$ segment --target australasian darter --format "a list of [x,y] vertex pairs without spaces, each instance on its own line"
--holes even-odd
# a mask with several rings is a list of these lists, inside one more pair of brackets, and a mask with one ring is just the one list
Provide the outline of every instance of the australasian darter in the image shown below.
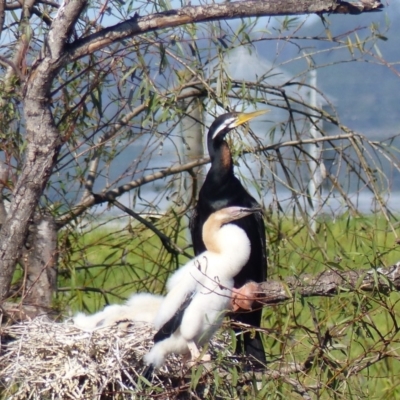
[[[234,174],[232,158],[228,143],[224,140],[227,133],[246,122],[266,112],[267,111],[258,111],[250,113],[239,113],[233,112],[224,114],[215,119],[209,130],[207,138],[208,149],[211,160],[211,166],[204,183],[199,193],[199,198],[191,222],[191,232],[195,255],[202,253],[206,248],[201,234],[203,225],[207,219],[212,213],[225,207],[237,206],[250,208],[259,207],[258,203],[246,190]],[[245,231],[251,243],[251,253],[248,261],[234,279],[234,288],[240,288],[249,281],[261,282],[266,280],[267,268],[267,257],[265,227],[261,211],[232,222]],[[243,344],[239,338],[236,351],[239,355],[244,352],[247,356],[254,357],[258,362],[265,364],[265,353],[259,332],[249,332],[243,334]],[[262,309],[257,309],[251,312],[234,313],[233,319],[256,327],[260,326],[262,313]]]
[[87,315],[81,312],[77,313],[73,318],[74,325],[79,328],[85,331],[92,331],[123,322],[144,322],[152,325],[156,315],[164,298],[164,296],[147,293],[135,293],[123,304],[115,304],[106,306],[103,310],[91,315]]
[[171,353],[186,354],[190,353],[192,360],[196,360],[200,354],[198,346],[206,343],[220,326],[226,313],[231,307],[231,300],[233,285],[233,279],[247,262],[250,256],[250,241],[246,233],[232,222],[258,212],[260,208],[228,207],[211,214],[205,222],[202,228],[202,235],[206,250],[175,272],[169,279],[167,283],[167,294],[161,305],[154,321],[155,328],[159,329],[154,338],[154,346],[144,358],[145,363],[150,367],[143,374],[148,377],[154,367],[158,367],[163,364],[166,356]]

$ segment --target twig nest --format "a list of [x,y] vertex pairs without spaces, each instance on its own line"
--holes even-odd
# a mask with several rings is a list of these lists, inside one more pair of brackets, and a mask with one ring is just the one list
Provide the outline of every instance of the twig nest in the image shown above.
[[[75,327],[71,321],[56,323],[44,317],[39,318],[2,329],[2,336],[12,338],[7,344],[2,343],[0,361],[0,381],[3,388],[2,398],[13,399],[86,399],[114,398],[122,391],[128,395],[123,398],[135,398],[133,393],[137,388],[138,377],[143,370],[142,358],[149,350],[153,344],[154,331],[150,324],[129,321],[100,329],[93,332],[85,332]],[[171,357],[163,371],[171,369],[181,368],[179,360]]]

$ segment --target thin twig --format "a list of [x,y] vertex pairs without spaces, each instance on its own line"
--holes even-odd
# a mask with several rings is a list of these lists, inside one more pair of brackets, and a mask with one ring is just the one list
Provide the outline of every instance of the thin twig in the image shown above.
[[175,255],[183,255],[190,259],[194,257],[189,254],[182,249],[178,246],[166,235],[159,230],[151,223],[137,213],[133,211],[116,200],[112,200],[111,203],[115,205],[118,208],[123,211],[137,220],[157,235],[168,252]]

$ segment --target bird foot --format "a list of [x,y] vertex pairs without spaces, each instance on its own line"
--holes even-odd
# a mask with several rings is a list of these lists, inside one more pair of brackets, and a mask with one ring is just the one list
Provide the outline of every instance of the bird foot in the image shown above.
[[190,368],[191,368],[197,364],[201,363],[207,366],[211,361],[211,355],[207,353],[206,353],[199,359],[188,359],[186,362],[187,367]]
[[189,368],[193,367],[193,366],[199,362],[203,362],[206,363],[211,361],[211,355],[207,353],[203,354],[203,356],[201,356],[201,354],[197,346],[194,342],[190,342],[189,341],[188,346],[190,353],[186,353],[184,356],[184,361]]
[[247,283],[241,287],[237,289],[233,289],[232,291],[231,304],[231,308],[234,313],[240,309],[247,310],[252,310],[253,303],[256,299],[256,295],[259,290],[259,285],[255,282],[252,281]]

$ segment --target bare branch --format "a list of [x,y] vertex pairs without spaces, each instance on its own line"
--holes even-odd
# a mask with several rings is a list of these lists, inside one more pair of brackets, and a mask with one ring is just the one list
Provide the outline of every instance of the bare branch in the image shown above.
[[248,17],[292,15],[320,13],[358,13],[372,11],[376,11],[383,7],[380,0],[361,0],[357,8],[346,2],[327,0],[307,0],[303,1],[291,0],[284,1],[278,0],[261,1],[255,0],[248,1],[226,2],[227,3],[184,7],[178,10],[173,10],[141,17],[136,15],[128,20],[95,33],[73,43],[69,50],[69,61],[75,60],[92,53],[120,40],[155,30],[187,24],[218,20],[222,18],[226,20]]
[[[83,214],[86,210],[94,205],[112,201],[127,192],[151,182],[176,174],[190,171],[194,168],[205,165],[211,161],[208,156],[203,158],[180,165],[173,166],[122,185],[117,188],[97,194],[86,195],[79,204],[74,207],[67,213],[57,219],[57,225],[60,228],[75,218]],[[249,150],[243,151],[240,155],[251,153],[258,153],[269,150],[276,150],[283,147],[298,146],[306,144],[329,141],[348,139],[358,135],[354,133],[349,134],[330,136],[314,139],[309,139],[283,142],[262,146],[258,146],[253,150]]]
[[57,221],[58,226],[61,227],[73,219],[82,214],[89,208],[94,205],[112,201],[120,196],[124,193],[150,182],[178,173],[190,170],[190,169],[207,164],[211,160],[207,157],[182,165],[174,166],[125,184],[115,189],[99,194],[95,194],[87,197],[79,204],[72,208],[70,212],[60,217]]
[[37,0],[37,3],[39,3],[51,6],[52,7],[57,8],[61,7],[59,6],[61,5],[56,2],[49,0]]
[[[31,11],[34,5],[35,0],[28,0],[23,2],[21,7],[22,11],[21,21],[19,23],[19,27],[21,34],[14,52],[12,61],[9,62],[7,72],[4,79],[6,91],[14,90],[14,84],[12,78],[16,75],[20,77],[25,75],[26,65],[26,57],[29,47],[31,39],[30,29],[30,25]],[[22,83],[24,80],[22,78]]]
[[292,298],[296,295],[303,297],[320,296],[332,296],[342,292],[349,292],[358,290],[363,291],[372,291],[377,290],[381,292],[389,292],[395,290],[400,290],[400,262],[387,268],[379,268],[367,270],[352,270],[350,271],[332,270],[325,271],[315,276],[310,274],[306,274],[298,277],[291,277],[287,278],[283,281],[272,281],[264,282],[259,285],[258,301],[264,304],[272,304],[286,301]]
[[[97,146],[99,149],[109,141],[115,138],[132,119],[148,108],[148,104],[146,103],[140,105],[136,107],[121,119],[121,121],[114,126],[99,138]],[[94,184],[99,163],[99,153],[100,152],[96,151],[93,156],[90,162],[89,171],[85,184],[86,189],[81,198],[84,200],[90,196]],[[204,92],[199,89],[193,88],[188,89],[176,96],[177,101],[193,97],[198,97],[204,95]]]
[[9,169],[5,162],[0,162],[0,225],[2,225],[6,219],[7,215],[7,213],[4,201],[4,195],[3,193],[7,183],[9,176]]
[[5,10],[10,10],[21,9],[23,7],[23,3],[18,1],[11,3],[7,3],[5,6]]
[[140,222],[141,223],[157,235],[161,241],[163,245],[169,253],[177,255],[180,254],[185,255],[189,260],[193,256],[187,253],[173,242],[169,237],[160,231],[152,224],[138,214],[132,210],[126,207],[122,204],[115,200],[110,201],[117,207]]
[[[2,56],[0,56],[0,64],[2,64],[6,66],[11,67],[15,74],[17,75],[21,82],[24,82],[25,78],[24,76],[14,63],[6,58]],[[0,11],[1,13],[1,9]]]

